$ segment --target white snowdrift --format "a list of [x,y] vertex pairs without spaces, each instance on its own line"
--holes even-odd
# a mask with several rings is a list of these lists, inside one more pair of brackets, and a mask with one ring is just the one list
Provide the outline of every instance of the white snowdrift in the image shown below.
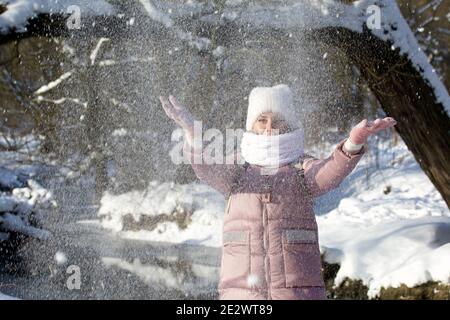
[[[139,239],[151,241],[180,242],[210,246],[217,246],[221,241],[222,214],[224,209],[224,197],[213,189],[203,184],[193,183],[186,185],[181,185],[168,182],[160,183],[153,181],[145,191],[133,191],[116,196],[106,192],[102,198],[99,213],[103,226],[116,232],[122,237],[130,239]],[[175,222],[164,222],[159,224],[157,228],[151,231],[123,231],[122,217],[130,213],[137,222],[142,215],[155,216],[161,214],[169,214],[181,210],[192,212],[192,223],[185,229],[180,229]]]
[[8,295],[2,294],[0,291],[0,300],[21,300],[19,299]]
[[[374,297],[382,287],[397,287],[402,283],[411,286],[429,281],[439,281],[450,284],[450,212],[442,198],[420,168],[405,146],[401,144],[398,148],[390,148],[385,145],[380,148],[380,170],[370,169],[370,180],[367,181],[363,172],[365,165],[363,160],[346,183],[351,186],[351,194],[341,199],[337,207],[326,214],[317,217],[321,249],[325,254],[325,261],[342,265],[335,280],[336,285],[340,284],[345,278],[360,279],[369,287],[369,296]],[[403,159],[401,163],[396,162],[391,166],[392,159]],[[391,191],[384,194],[389,186]]]
[[429,281],[440,281],[444,283],[450,283],[450,217],[429,217],[395,221],[391,222],[386,221],[373,226],[368,226],[359,224],[345,223],[346,219],[338,214],[336,216],[328,217],[320,222],[322,248],[325,253],[325,260],[329,262],[338,262],[341,266],[335,280],[336,285],[340,284],[346,277],[353,279],[361,279],[369,288],[369,297],[375,297],[381,287],[397,287],[404,284],[410,287]]
[[50,233],[35,226],[33,221],[38,224],[42,222],[45,212],[55,205],[50,192],[32,179],[21,177],[14,171],[4,168],[0,168],[2,175],[0,179],[0,187],[4,190],[10,190],[0,192],[0,241],[8,240],[11,232],[17,232],[22,234],[40,239],[49,239]]

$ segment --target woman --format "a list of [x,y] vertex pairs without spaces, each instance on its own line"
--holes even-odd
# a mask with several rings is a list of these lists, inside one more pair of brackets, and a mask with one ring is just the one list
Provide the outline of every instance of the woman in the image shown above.
[[246,165],[230,164],[199,164],[193,161],[194,156],[201,156],[203,150],[196,150],[193,143],[193,116],[172,96],[159,98],[167,115],[183,128],[187,137],[183,148],[190,156],[192,167],[198,178],[221,192],[228,198],[223,227],[223,245],[219,285],[219,299],[326,299],[326,293],[322,272],[317,227],[313,207],[313,199],[337,187],[354,168],[365,152],[364,144],[369,136],[381,130],[394,126],[396,122],[391,116],[369,123],[366,118],[352,129],[348,138],[341,141],[327,159],[318,159],[303,152],[303,132],[299,120],[299,109],[294,106],[292,90],[287,85],[281,84],[271,87],[257,87],[250,92],[246,128],[241,143],[241,153]]

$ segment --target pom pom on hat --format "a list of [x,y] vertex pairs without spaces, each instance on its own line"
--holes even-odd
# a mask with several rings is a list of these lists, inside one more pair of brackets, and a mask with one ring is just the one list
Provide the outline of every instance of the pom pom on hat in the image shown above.
[[246,125],[246,130],[251,131],[254,123],[260,114],[266,112],[279,113],[288,123],[292,130],[297,129],[301,127],[300,122],[299,110],[294,106],[294,96],[290,87],[284,84],[279,84],[271,87],[256,87],[251,90],[249,97]]

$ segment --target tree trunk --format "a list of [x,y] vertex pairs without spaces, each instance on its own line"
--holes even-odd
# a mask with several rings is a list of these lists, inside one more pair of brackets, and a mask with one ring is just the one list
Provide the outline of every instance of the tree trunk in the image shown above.
[[347,55],[360,70],[368,85],[379,101],[387,115],[394,117],[397,121],[396,129],[424,171],[441,194],[450,209],[450,141],[449,137],[450,129],[449,117],[441,103],[437,102],[433,89],[406,57],[400,54],[398,49],[392,50],[391,43],[385,42],[374,36],[367,30],[362,33],[358,33],[342,28],[328,28],[314,32],[313,36],[316,40],[325,41],[332,44]]

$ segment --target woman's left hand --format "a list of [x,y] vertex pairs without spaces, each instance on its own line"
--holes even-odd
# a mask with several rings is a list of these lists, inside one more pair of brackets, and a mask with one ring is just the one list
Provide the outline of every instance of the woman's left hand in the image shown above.
[[359,123],[351,130],[350,135],[350,141],[354,144],[362,144],[366,142],[367,138],[371,135],[376,133],[382,130],[392,127],[397,123],[395,119],[391,117],[386,117],[382,119],[379,118],[372,122],[369,122],[366,118]]

